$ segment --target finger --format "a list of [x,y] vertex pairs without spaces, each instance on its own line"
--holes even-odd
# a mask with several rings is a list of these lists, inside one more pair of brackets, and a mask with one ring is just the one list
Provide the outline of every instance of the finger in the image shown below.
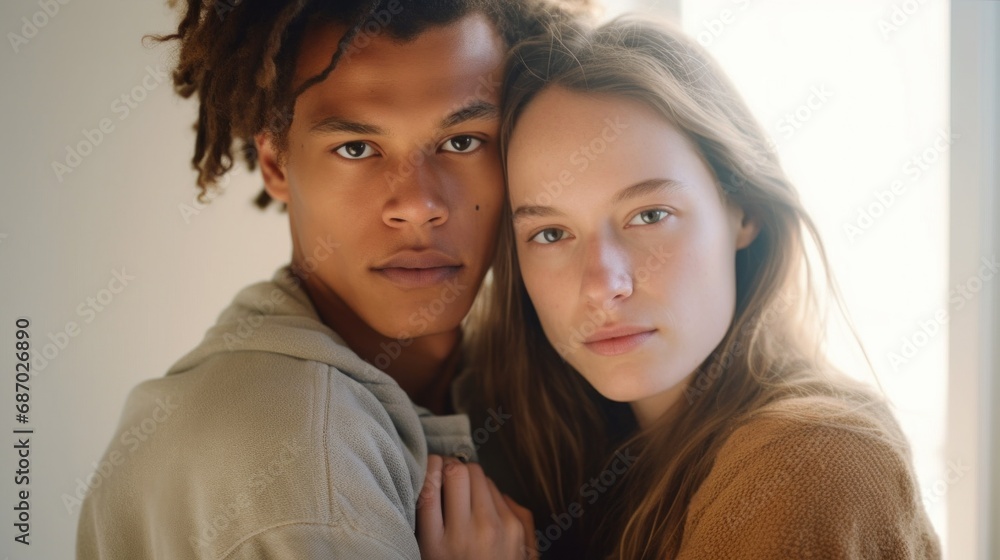
[[489,478],[484,476],[486,479],[486,487],[490,494],[490,499],[496,506],[497,512],[505,515],[508,514],[513,515],[507,502],[504,498],[503,494],[494,482]]
[[490,487],[492,483],[486,476],[481,466],[475,463],[468,463],[470,482],[470,490],[471,510],[473,515],[481,516],[485,519],[497,520],[502,519],[500,508],[507,509],[507,507],[499,497],[499,492]]
[[460,527],[467,524],[471,515],[471,504],[469,471],[466,465],[454,459],[450,461],[446,459],[443,468],[443,518],[445,527]]
[[425,481],[417,500],[417,534],[419,542],[437,542],[443,535],[444,530],[443,523],[442,500],[442,472],[443,462],[441,457],[437,455],[429,455],[427,463],[427,473],[425,477]]
[[494,501],[503,526],[512,540],[511,544],[516,547],[518,559],[537,560],[538,556],[534,535],[534,527],[530,511],[520,506],[506,495],[501,493],[492,480],[487,477],[486,481]]
[[525,538],[524,546],[525,558],[534,560],[538,558],[537,546],[537,542],[535,538],[535,529],[532,512],[528,509],[522,506],[505,494],[501,496],[503,502],[512,514],[516,517],[523,527]]

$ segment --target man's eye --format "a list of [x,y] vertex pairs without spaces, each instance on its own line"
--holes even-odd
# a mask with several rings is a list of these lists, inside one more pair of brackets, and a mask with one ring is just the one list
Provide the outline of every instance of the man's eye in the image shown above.
[[564,230],[553,228],[548,228],[539,232],[530,239],[529,242],[533,241],[540,244],[549,244],[554,243],[564,238],[566,234]]
[[369,143],[357,141],[359,142],[350,142],[343,145],[336,149],[335,153],[346,159],[355,160],[368,158],[376,154],[376,153]]
[[638,213],[627,225],[647,225],[657,223],[669,215],[668,211],[660,209],[655,209],[651,210],[648,210]]
[[456,136],[445,141],[441,146],[441,150],[457,153],[468,153],[473,151],[479,147],[484,142],[480,139],[466,134],[461,136]]

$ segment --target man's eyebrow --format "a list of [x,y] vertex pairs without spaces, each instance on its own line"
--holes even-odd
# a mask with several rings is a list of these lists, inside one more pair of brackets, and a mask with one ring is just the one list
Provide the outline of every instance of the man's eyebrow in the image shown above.
[[[617,204],[627,200],[658,192],[665,194],[687,188],[686,184],[670,179],[656,178],[642,181],[624,188],[613,196],[611,204]],[[521,205],[513,211],[513,222],[532,217],[549,217],[565,215],[562,212],[551,206],[533,205]]]
[[[385,130],[375,125],[354,121],[333,115],[314,122],[310,128],[310,132],[316,134],[346,133],[364,135],[388,135]],[[477,100],[455,111],[444,118],[439,125],[442,130],[453,127],[470,120],[496,118],[499,114],[499,109],[495,104],[480,100]]]
[[499,108],[494,104],[481,100],[477,100],[455,111],[443,119],[440,125],[441,130],[453,127],[470,120],[481,119],[489,119],[498,117],[499,113]]
[[386,135],[385,131],[380,127],[373,125],[350,120],[334,115],[326,117],[315,122],[310,128],[310,133],[316,134],[347,133],[363,135]]

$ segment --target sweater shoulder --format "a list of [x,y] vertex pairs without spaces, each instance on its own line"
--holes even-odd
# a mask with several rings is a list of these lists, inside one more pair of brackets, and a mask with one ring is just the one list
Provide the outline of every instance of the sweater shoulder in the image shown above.
[[[935,558],[937,539],[924,512],[906,444],[887,406],[878,402],[860,407],[832,398],[812,397],[791,399],[768,406],[733,430],[722,445],[710,472],[692,498],[684,531],[689,551],[707,548],[726,555],[726,542],[743,542],[747,551],[760,550],[760,554],[734,557],[797,557],[818,553],[823,557],[864,557]],[[690,554],[685,558],[702,558],[697,554]]]
[[865,484],[879,486],[888,481],[887,475],[906,483],[896,489],[901,496],[912,493],[909,449],[885,403],[875,402],[861,407],[826,397],[789,399],[768,405],[734,428],[721,446],[712,469],[699,493],[746,484],[765,483],[819,490],[831,487],[841,489],[846,484],[856,487]]
[[756,411],[734,427],[722,446],[719,456],[723,458],[761,452],[768,452],[785,455],[790,452],[804,460],[823,457],[829,459],[831,449],[819,441],[823,440],[834,444],[844,457],[859,451],[871,451],[873,446],[879,450],[879,456],[885,458],[901,454],[908,457],[909,450],[904,436],[886,402],[877,400],[859,404],[833,397],[817,396],[785,399],[770,404]]

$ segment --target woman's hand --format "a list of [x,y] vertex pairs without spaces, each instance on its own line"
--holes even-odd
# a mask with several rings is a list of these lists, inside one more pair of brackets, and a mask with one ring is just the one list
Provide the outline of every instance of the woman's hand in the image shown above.
[[417,503],[417,536],[422,558],[429,560],[522,560],[538,558],[534,540],[534,527],[531,512],[501,493],[477,463],[465,464],[454,458],[429,455],[425,482]]

